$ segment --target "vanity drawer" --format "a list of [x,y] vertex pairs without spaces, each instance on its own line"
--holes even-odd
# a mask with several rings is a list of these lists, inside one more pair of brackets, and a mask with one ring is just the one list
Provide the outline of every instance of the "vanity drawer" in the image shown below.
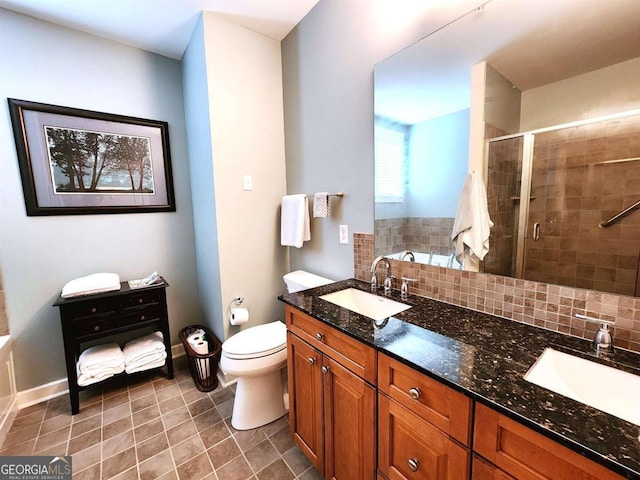
[[117,302],[115,302],[111,299],[95,299],[91,301],[84,301],[76,303],[71,303],[63,307],[66,317],[85,317],[107,315],[113,314],[115,312],[120,310]]
[[403,406],[379,393],[378,400],[378,419],[379,437],[378,448],[378,469],[387,478],[397,480],[464,480],[469,478],[471,452],[454,441],[438,429]]
[[103,334],[112,331],[130,327],[137,324],[140,324],[160,318],[160,308],[148,308],[143,311],[123,316],[115,317],[107,314],[94,317],[85,317],[72,320],[75,334],[78,338],[90,336],[96,334]]
[[622,480],[622,477],[598,464],[482,404],[476,403],[474,429],[474,450],[502,470],[520,480]]
[[386,355],[378,354],[378,389],[430,423],[466,446],[470,445],[471,430],[472,400],[464,395]]
[[317,320],[292,307],[287,305],[285,309],[287,328],[301,338],[322,352],[327,354],[351,371],[365,380],[372,384],[376,384],[376,351],[372,348],[324,323]]

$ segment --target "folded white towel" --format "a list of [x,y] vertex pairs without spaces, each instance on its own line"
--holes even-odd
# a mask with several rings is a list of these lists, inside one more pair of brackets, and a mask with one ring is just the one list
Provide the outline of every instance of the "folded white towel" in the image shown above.
[[313,218],[325,218],[330,216],[330,209],[329,192],[319,192],[314,194],[313,201]]
[[473,261],[483,260],[489,250],[489,243],[490,229],[493,225],[489,215],[486,190],[481,175],[475,171],[468,175],[462,190],[451,237],[458,262],[462,263],[465,257],[465,253],[469,255]]
[[101,293],[118,290],[120,289],[120,279],[118,274],[112,273],[97,273],[72,280],[65,284],[62,290],[61,296],[64,298],[68,298],[77,296]]
[[281,215],[281,245],[286,246],[294,246],[298,248],[302,247],[304,241],[311,240],[308,200],[305,194],[285,195],[282,200]]
[[144,358],[132,363],[126,365],[125,371],[129,374],[163,366],[165,364],[165,360],[167,356],[166,351],[160,353],[151,354]]
[[[77,382],[79,386],[86,386],[102,381],[115,375],[115,373],[111,371],[106,370],[101,372],[97,372],[93,374],[87,374],[83,373],[78,370],[77,378]],[[116,373],[121,373],[122,369],[121,371]]]
[[161,352],[166,354],[165,347],[163,341],[163,336],[161,332],[158,331],[151,334],[132,340],[125,344],[123,351],[124,355],[125,366],[135,363],[144,358]]
[[83,351],[79,357],[77,366],[79,371],[82,373],[91,375],[95,372],[111,371],[118,374],[124,370],[125,358],[123,353],[118,344],[114,343],[109,343],[91,347]]

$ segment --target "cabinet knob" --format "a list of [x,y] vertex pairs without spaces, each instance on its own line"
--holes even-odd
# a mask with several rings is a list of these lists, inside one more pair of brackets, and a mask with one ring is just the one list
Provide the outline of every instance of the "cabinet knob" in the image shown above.
[[420,398],[422,392],[421,392],[420,388],[415,387],[410,389],[409,389],[408,393],[412,399],[417,400]]
[[308,361],[311,365],[314,365],[316,363],[316,359],[312,357],[310,357],[309,356]]
[[316,338],[321,341],[323,340],[324,336],[324,334],[320,332],[319,331],[316,335]]
[[407,462],[409,468],[412,472],[416,472],[418,470],[419,464],[419,460],[416,458],[411,458],[413,459],[409,459]]
[[97,308],[95,307],[94,306],[91,310],[91,313],[95,313],[97,312]]
[[144,302],[143,298],[139,298],[141,299],[138,299],[138,303],[140,304],[144,303]]
[[145,316],[143,315],[140,317],[140,321],[144,321],[145,320]]
[[96,332],[100,330],[100,326],[96,325],[95,327],[94,325],[94,331],[96,331]]
[[327,374],[329,371],[329,367],[325,366],[324,365],[321,369],[321,370],[323,374]]

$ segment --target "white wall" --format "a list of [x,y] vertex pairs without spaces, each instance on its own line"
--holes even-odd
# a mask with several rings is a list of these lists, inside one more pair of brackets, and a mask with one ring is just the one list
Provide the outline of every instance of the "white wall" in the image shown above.
[[374,127],[373,96],[373,66],[378,62],[470,10],[481,2],[468,0],[460,2],[388,2],[365,0],[322,0],[314,8],[285,39],[282,44],[285,112],[285,132],[287,163],[287,193],[312,193],[318,191],[342,191],[346,194],[341,200],[332,199],[332,218],[312,220],[312,240],[301,249],[291,250],[291,269],[302,268],[330,278],[339,279],[353,276],[353,244],[340,245],[338,233],[340,224],[348,224],[350,232],[373,232],[374,212],[373,173]]
[[640,108],[640,90],[637,85],[640,77],[640,57],[628,61],[541,87],[522,92],[522,97],[520,129],[524,131],[626,111]]
[[[191,160],[207,178],[193,181],[194,201],[202,195],[206,196],[206,207],[195,206],[198,237],[199,277],[201,296],[211,295],[213,299],[205,298],[206,321],[217,335],[225,338],[238,331],[239,327],[229,327],[226,312],[229,302],[235,297],[245,297],[244,306],[250,309],[251,319],[247,326],[283,319],[283,306],[275,298],[285,290],[282,277],[286,270],[286,249],[280,246],[279,207],[285,191],[285,175],[281,54],[279,42],[230,22],[215,14],[205,12],[194,36],[187,59],[190,66],[203,61],[196,56],[203,55],[205,68],[200,68],[199,76],[206,70],[206,91],[199,100],[203,107],[208,104],[209,139],[211,153],[190,151]],[[243,191],[242,175],[252,175],[253,191]],[[195,98],[187,101],[187,117],[192,117]],[[207,197],[210,190],[216,195],[214,200]],[[209,278],[220,278],[208,285]],[[203,253],[208,255],[208,262],[203,261]],[[205,251],[217,248],[217,254]],[[194,92],[186,91],[187,99]],[[212,236],[207,244],[206,235]],[[212,164],[204,168],[208,160]],[[217,243],[213,236],[217,231]]]
[[[177,331],[186,324],[199,322],[193,230],[180,65],[177,61],[0,9],[0,79],[1,114],[0,119],[0,218],[0,257],[11,333],[13,337],[18,390],[23,390],[66,377],[59,314],[52,306],[65,282],[80,276],[101,271],[117,272],[123,279],[142,277],[155,270],[166,276],[172,287],[167,289],[172,340],[177,343]],[[175,213],[30,217],[26,216],[6,97],[165,121],[169,122],[169,128],[177,209]]]

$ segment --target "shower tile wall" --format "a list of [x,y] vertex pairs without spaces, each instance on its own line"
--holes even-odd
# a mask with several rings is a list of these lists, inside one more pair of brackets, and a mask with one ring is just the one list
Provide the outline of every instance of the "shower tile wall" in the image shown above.
[[377,255],[401,252],[406,249],[416,252],[448,255],[452,253],[452,248],[450,239],[453,227],[454,218],[406,218],[385,219],[375,220],[376,244],[376,251]]
[[605,229],[598,225],[640,199],[640,160],[612,163],[608,161],[640,158],[640,116],[636,116],[539,134],[535,138],[532,184],[532,195],[537,198],[530,203],[529,225],[541,224],[541,235],[538,241],[527,240],[525,263],[526,279],[598,290],[633,296],[638,291],[636,287],[640,244],[640,211],[634,211]]
[[[597,325],[573,317],[578,313],[615,321],[614,340],[617,347],[640,352],[640,298],[636,298],[544,283],[504,277],[490,274],[470,272],[392,260],[392,274],[398,278],[404,276],[420,280],[411,289],[411,293],[516,321],[588,339],[594,338]],[[374,258],[374,234],[356,233],[354,237],[354,277],[367,282],[370,277],[369,269]]]

